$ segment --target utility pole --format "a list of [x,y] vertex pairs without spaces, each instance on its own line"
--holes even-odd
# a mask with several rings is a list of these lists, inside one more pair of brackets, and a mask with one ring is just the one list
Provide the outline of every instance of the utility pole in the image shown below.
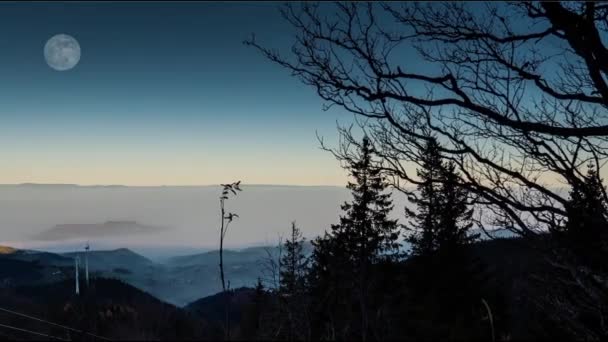
[[89,285],[89,269],[88,256],[88,252],[90,248],[88,241],[85,247],[85,276],[87,288]]
[[79,281],[79,256],[76,256],[75,259],[75,291],[76,295],[78,295],[80,294]]

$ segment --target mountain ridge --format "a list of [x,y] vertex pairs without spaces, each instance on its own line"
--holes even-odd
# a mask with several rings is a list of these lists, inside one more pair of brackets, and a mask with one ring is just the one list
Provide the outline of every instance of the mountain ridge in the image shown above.
[[89,238],[102,237],[114,235],[130,235],[146,233],[155,233],[167,228],[158,226],[142,224],[132,220],[111,220],[100,223],[78,223],[58,224],[49,229],[34,235],[35,239],[46,241],[55,241],[64,239],[79,238]]

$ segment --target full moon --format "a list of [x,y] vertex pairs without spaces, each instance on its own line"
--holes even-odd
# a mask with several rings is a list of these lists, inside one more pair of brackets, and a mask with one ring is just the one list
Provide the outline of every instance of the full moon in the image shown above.
[[77,40],[71,36],[64,34],[57,34],[49,39],[46,43],[44,49],[44,56],[47,63],[53,69],[60,71],[65,71],[71,69],[77,65],[80,59],[81,51],[80,46]]

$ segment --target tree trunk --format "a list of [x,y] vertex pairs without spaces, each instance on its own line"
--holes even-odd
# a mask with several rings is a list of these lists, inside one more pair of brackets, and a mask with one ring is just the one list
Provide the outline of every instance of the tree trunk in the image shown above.
[[224,220],[225,214],[224,205],[224,201],[222,198],[221,203],[221,219],[220,240],[219,254],[220,260],[219,266],[220,268],[220,272],[222,287],[223,292],[227,291],[226,290],[224,273],[223,264],[223,251],[224,229]]

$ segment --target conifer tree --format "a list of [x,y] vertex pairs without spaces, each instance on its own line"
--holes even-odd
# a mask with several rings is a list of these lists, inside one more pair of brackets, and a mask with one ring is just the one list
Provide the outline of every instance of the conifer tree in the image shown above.
[[428,255],[437,250],[445,252],[453,251],[457,247],[473,241],[478,235],[469,234],[472,224],[471,219],[473,211],[468,204],[469,195],[465,188],[459,186],[458,181],[459,177],[454,162],[444,162],[440,152],[438,142],[434,139],[430,139],[425,147],[421,162],[421,167],[417,170],[417,174],[421,181],[418,187],[419,192],[417,197],[412,196],[409,200],[417,206],[417,213],[406,207],[406,216],[413,218],[412,223],[407,229],[413,232],[406,239],[411,243],[413,255]]
[[280,275],[279,294],[282,313],[280,319],[285,327],[282,337],[288,340],[303,340],[308,339],[309,325],[308,310],[309,312],[308,297],[306,291],[306,279],[308,267],[308,259],[304,252],[304,245],[306,241],[296,223],[292,222],[290,237],[283,243],[283,249],[286,253],[281,257],[280,264]]
[[406,217],[412,218],[412,223],[405,228],[411,232],[406,238],[411,245],[412,253],[416,255],[429,255],[438,248],[439,213],[441,209],[440,182],[443,166],[438,144],[435,139],[431,139],[427,143],[421,157],[420,163],[421,167],[417,170],[417,174],[421,181],[418,187],[418,196],[410,196],[409,201],[416,206],[417,212],[405,207]]
[[[353,197],[351,202],[344,203],[341,207],[344,213],[338,224],[334,224],[326,235],[317,239],[312,243],[315,249],[313,253],[313,267],[310,274],[313,295],[321,299],[318,309],[324,313],[331,311],[329,318],[333,328],[327,330],[334,331],[340,327],[350,331],[358,331],[357,338],[365,339],[370,329],[368,316],[370,302],[369,298],[372,285],[372,265],[381,260],[391,259],[398,255],[399,226],[397,220],[388,218],[393,207],[390,193],[386,192],[388,186],[379,169],[373,166],[373,147],[368,137],[363,139],[356,158],[349,161],[348,169],[354,181],[348,183],[347,188],[350,189]],[[325,336],[333,339],[337,336]]]
[[305,288],[305,281],[308,264],[308,260],[304,253],[304,245],[306,240],[303,237],[301,232],[294,222],[292,222],[290,238],[286,240],[283,246],[285,253],[281,259],[280,282],[280,291],[283,296],[294,296],[303,292]]
[[608,238],[608,207],[605,196],[605,188],[597,170],[589,163],[587,173],[582,182],[572,188],[570,195],[569,207],[567,207],[568,217],[568,221],[566,225],[566,233],[572,243],[586,250],[586,254],[593,253],[601,251],[608,252],[605,239]]
[[467,191],[458,184],[458,176],[453,162],[448,162],[443,164],[441,175],[440,197],[441,207],[439,214],[439,227],[437,235],[437,243],[439,250],[450,252],[462,245],[468,244],[477,238],[480,234],[470,234],[469,232],[472,227],[472,221],[473,209],[468,206],[469,195]]
[[311,257],[311,266],[307,277],[311,302],[311,335],[313,340],[337,340],[336,330],[347,325],[351,320],[352,309],[350,307],[353,301],[352,292],[352,271],[347,267],[349,259],[341,245],[342,244],[329,233],[325,231],[324,235],[318,237],[312,241],[313,249]]
[[379,169],[373,167],[373,148],[369,140],[366,136],[362,142],[357,160],[353,160],[348,167],[355,182],[349,182],[347,188],[351,191],[353,198],[351,202],[344,203],[341,208],[345,215],[340,217],[340,223],[331,226],[331,235],[335,238],[353,263],[359,267],[365,264],[369,264],[381,258],[392,256],[396,254],[398,247],[397,243],[399,226],[396,219],[389,219],[389,215],[393,207],[390,193],[385,193],[388,186]]
[[312,296],[318,298],[322,297],[320,292],[329,288],[329,283],[332,277],[332,271],[337,271],[336,265],[342,264],[341,259],[344,259],[339,252],[342,251],[334,246],[334,241],[329,233],[325,232],[325,234],[314,239],[312,242],[313,249],[311,257],[311,266],[307,275],[307,281],[312,292],[316,292],[317,296]]
[[[413,271],[407,274],[413,285],[409,304],[413,315],[426,322],[449,321],[454,322],[473,311],[472,303],[478,302],[479,290],[478,275],[471,268],[472,264],[463,246],[478,237],[469,233],[472,226],[471,218],[473,211],[469,204],[469,195],[466,189],[460,185],[456,165],[450,161],[444,161],[440,152],[440,145],[434,138],[427,142],[420,161],[420,167],[417,171],[420,180],[417,196],[409,199],[417,206],[417,211],[406,208],[406,214],[412,220],[407,227],[411,232],[407,239],[412,245],[412,254],[423,257],[415,260]],[[445,328],[437,324],[432,325],[438,331]]]

